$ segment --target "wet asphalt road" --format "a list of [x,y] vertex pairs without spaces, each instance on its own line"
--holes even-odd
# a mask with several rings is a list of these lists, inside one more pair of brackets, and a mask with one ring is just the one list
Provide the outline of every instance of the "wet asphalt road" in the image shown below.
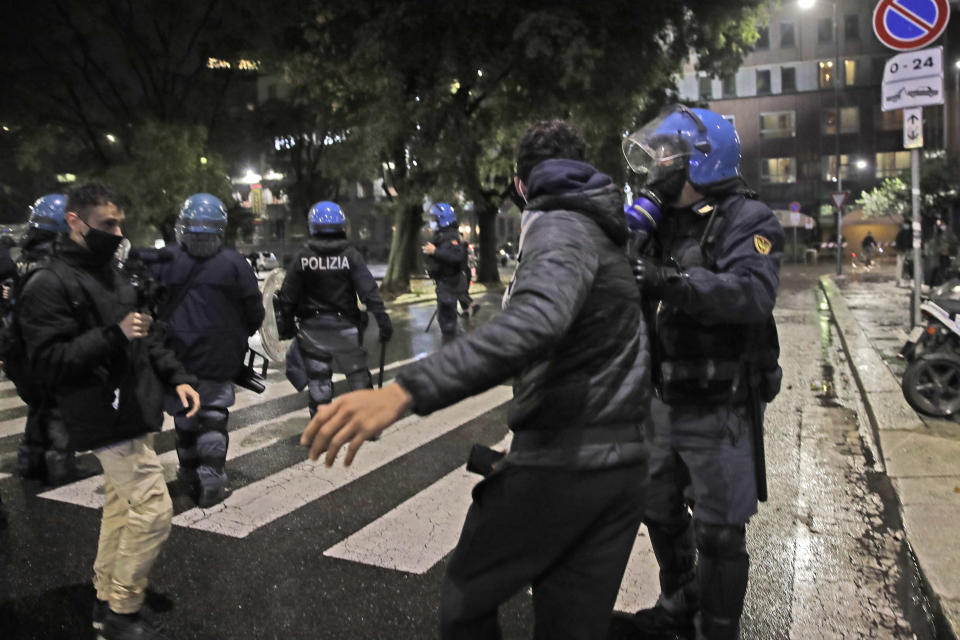
[[[381,465],[317,496],[313,489],[332,475],[299,486],[296,471],[305,456],[295,441],[307,418],[303,401],[275,370],[269,378],[273,399],[253,401],[231,413],[232,450],[242,454],[227,463],[238,498],[260,492],[263,509],[235,507],[244,517],[263,519],[252,531],[238,537],[226,513],[206,530],[180,524],[174,530],[152,573],[150,603],[162,613],[177,638],[434,638],[437,593],[444,565],[443,545],[424,556],[423,571],[387,568],[386,533],[374,552],[362,552],[361,534],[422,495],[438,507],[425,534],[398,546],[420,547],[456,532],[463,515],[430,491],[446,492],[473,441],[492,445],[505,436],[505,406],[496,399],[470,411],[460,407],[447,418],[457,426],[432,439],[406,443],[386,439],[366,446],[358,458],[384,456]],[[932,638],[888,486],[876,467],[856,395],[833,329],[816,289],[816,277],[831,267],[785,267],[777,311],[785,376],[783,391],[767,411],[766,445],[770,498],[748,527],[751,579],[743,621],[742,638]],[[91,565],[95,551],[99,513],[78,498],[50,499],[39,484],[0,475],[0,488],[12,522],[0,536],[0,638],[93,638],[89,623]],[[402,368],[395,365],[439,347],[439,331],[422,332],[434,309],[430,304],[394,309],[395,337],[386,350],[387,381]],[[505,638],[532,637],[530,595],[521,592],[502,608],[501,619]],[[653,603],[657,581],[643,530],[636,546],[647,551],[627,578],[638,584],[634,607]],[[0,474],[11,474],[17,436],[0,437]],[[170,486],[179,519],[193,514],[192,505],[175,481]],[[613,625],[612,638],[643,638],[621,618]],[[498,295],[490,293],[474,323],[482,323],[496,312]],[[324,554],[345,541],[357,541],[345,553],[356,553],[358,561]],[[6,402],[0,420],[18,420],[17,407]],[[158,452],[173,448],[171,433],[158,435]],[[379,351],[371,348],[370,361],[376,381]],[[270,511],[287,501],[296,503],[278,515]],[[376,328],[369,328],[367,342],[376,345]],[[392,457],[385,454],[400,447],[406,452]]]

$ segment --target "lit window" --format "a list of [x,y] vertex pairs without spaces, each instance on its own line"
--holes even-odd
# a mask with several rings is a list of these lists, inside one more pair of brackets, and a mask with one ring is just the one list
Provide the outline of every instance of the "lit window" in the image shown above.
[[[858,133],[860,129],[859,122],[859,109],[856,107],[842,107],[840,111],[840,133]],[[823,110],[822,129],[822,133],[826,135],[836,135],[836,111],[831,108]]]
[[891,152],[879,152],[875,154],[875,178],[882,178],[893,177],[911,169],[910,151],[893,151]]
[[902,109],[897,109],[889,111],[881,111],[879,105],[875,109],[875,116],[874,121],[876,129],[882,131],[898,131],[902,129]]
[[796,133],[796,124],[795,111],[791,111],[761,112],[759,118],[760,138],[774,138],[795,137]]
[[856,75],[857,61],[852,59],[846,59],[844,62],[844,81],[847,86],[853,86],[856,82]]
[[832,60],[828,61],[819,61],[819,86],[821,89],[825,88],[829,88],[833,86],[834,72],[833,68],[835,63]]
[[780,184],[795,183],[797,175],[796,168],[796,159],[792,157],[781,157],[777,158],[767,158],[761,159],[760,174],[761,182],[771,184]]
[[[837,182],[837,172],[836,155],[830,155],[821,157],[821,173],[824,181],[833,182]],[[849,156],[843,153],[840,157],[840,169],[841,177],[846,180],[849,174]]]

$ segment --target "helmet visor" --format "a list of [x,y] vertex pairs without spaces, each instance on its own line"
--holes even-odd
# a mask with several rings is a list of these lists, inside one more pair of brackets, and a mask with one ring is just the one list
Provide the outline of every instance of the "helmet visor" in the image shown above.
[[674,136],[658,135],[654,134],[656,127],[648,132],[649,125],[624,139],[622,147],[625,158],[631,169],[638,174],[643,184],[647,184],[658,181],[667,175],[684,168],[690,155],[690,148],[684,139]]

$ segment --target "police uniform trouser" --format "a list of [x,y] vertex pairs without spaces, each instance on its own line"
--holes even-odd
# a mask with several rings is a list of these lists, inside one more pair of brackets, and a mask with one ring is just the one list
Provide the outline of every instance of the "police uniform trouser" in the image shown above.
[[367,365],[367,352],[360,346],[358,329],[355,324],[334,314],[323,314],[304,320],[301,324],[297,340],[306,370],[308,381],[309,408],[311,416],[315,413],[318,405],[330,403],[333,397],[333,388],[332,377],[334,370],[344,373],[350,390],[372,388],[372,378]]
[[646,470],[643,463],[610,469],[583,471],[511,466],[501,467],[474,487],[471,505],[441,586],[440,623],[441,639],[495,639],[501,637],[497,616],[498,606],[527,586],[532,584],[536,639],[564,638],[590,640],[605,638],[627,561],[642,518]]
[[76,464],[74,452],[70,450],[68,434],[59,409],[48,404],[29,406],[23,441],[18,447],[17,458],[18,470],[21,476],[42,478],[50,484],[56,484],[68,478],[75,469]]
[[143,603],[148,573],[170,532],[173,509],[160,462],[153,448],[153,435],[145,435],[134,439],[121,442],[93,451],[103,467],[104,483],[104,502],[98,550],[94,566],[94,585],[98,599],[108,601],[111,610],[124,615],[138,611]]
[[[745,525],[757,509],[757,500],[750,427],[745,406],[704,406],[688,403],[669,406],[655,398],[651,405],[654,433],[650,448],[650,481],[644,519],[648,526],[652,545],[660,566],[661,603],[668,608],[688,606],[694,608],[699,600],[702,631],[706,638],[736,638],[747,585],[749,558],[745,548]],[[691,567],[694,543],[698,553],[696,572]],[[687,504],[693,504],[692,527]]]
[[457,335],[457,308],[458,300],[461,294],[460,288],[459,277],[448,282],[447,280],[437,281],[436,287],[437,303],[437,320],[443,336],[452,337]]
[[168,395],[166,399],[166,411],[174,416],[174,423],[177,439],[177,451],[181,473],[189,483],[193,483],[195,478],[199,485],[197,489],[215,490],[227,486],[228,480],[225,465],[229,441],[228,428],[229,407],[235,403],[235,393],[232,381],[218,381],[201,379],[197,386],[201,406],[198,412],[190,418],[186,416],[189,409],[183,407],[178,395]]

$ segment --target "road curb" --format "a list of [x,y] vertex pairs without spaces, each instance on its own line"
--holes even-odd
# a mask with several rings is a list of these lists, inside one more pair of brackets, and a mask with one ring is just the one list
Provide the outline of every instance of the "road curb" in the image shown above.
[[919,474],[908,475],[907,469],[923,463],[916,448],[907,443],[930,431],[903,397],[899,382],[878,353],[849,308],[832,275],[820,277],[820,283],[839,334],[841,345],[847,357],[870,422],[871,431],[879,449],[885,473],[895,491],[907,541],[918,568],[918,572],[935,611],[937,638],[960,639],[960,601],[943,593],[944,575],[956,574],[958,567],[948,562],[942,551],[943,543],[935,533],[940,529],[955,530],[956,522],[951,511],[936,521],[919,516],[930,514],[930,507],[918,509],[916,504],[907,505],[904,496],[904,483],[918,479]]

